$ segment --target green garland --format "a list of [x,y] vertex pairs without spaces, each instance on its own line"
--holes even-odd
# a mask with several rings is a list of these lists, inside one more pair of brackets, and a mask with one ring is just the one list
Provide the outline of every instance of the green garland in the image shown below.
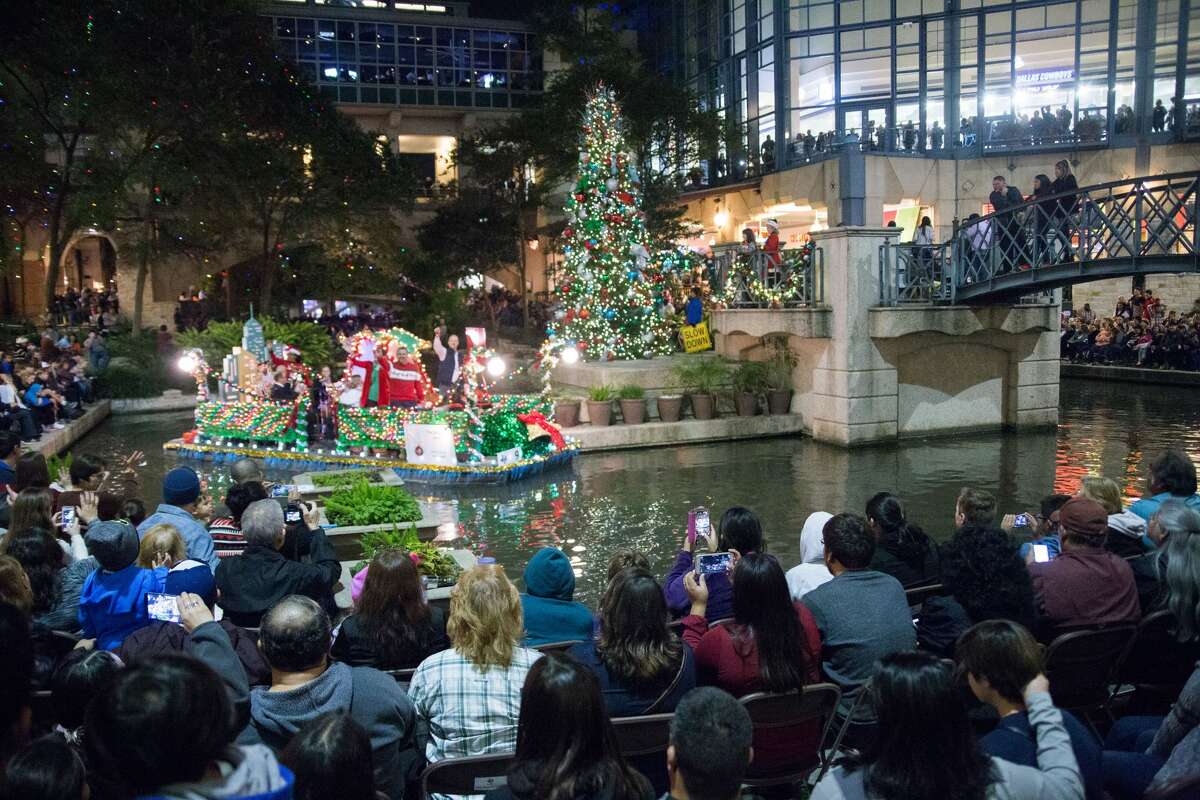
[[809,273],[807,267],[811,260],[814,244],[809,240],[801,248],[781,251],[781,267],[787,271],[783,284],[773,289],[767,288],[753,267],[754,260],[744,255],[737,256],[721,290],[714,298],[719,306],[729,307],[738,300],[739,277],[744,280],[751,302],[779,306],[801,298],[805,279]]
[[233,402],[207,402],[197,404],[195,412],[196,429],[202,434],[209,437],[248,441],[268,441],[287,444],[307,441],[304,428],[309,402],[306,394],[297,402],[275,402],[263,400],[244,400]]

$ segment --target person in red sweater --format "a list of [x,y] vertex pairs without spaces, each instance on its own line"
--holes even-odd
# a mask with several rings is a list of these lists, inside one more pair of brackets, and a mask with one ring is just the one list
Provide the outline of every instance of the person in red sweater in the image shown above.
[[[709,628],[705,616],[708,593],[706,577],[689,572],[683,581],[692,603],[690,614],[683,619],[683,640],[694,650],[699,684],[714,685],[737,697],[761,691],[780,693],[802,689],[806,685],[819,682],[821,639],[815,620],[803,603],[792,602],[785,575],[774,556],[763,553],[752,553],[736,558],[732,576],[734,620]],[[753,742],[754,757],[749,774],[768,773],[780,764],[809,759],[815,764],[822,731],[816,720],[802,725],[755,732]]]
[[390,405],[413,409],[424,401],[421,370],[406,347],[393,344],[393,348],[389,348],[390,363],[387,368],[388,384],[388,393]]

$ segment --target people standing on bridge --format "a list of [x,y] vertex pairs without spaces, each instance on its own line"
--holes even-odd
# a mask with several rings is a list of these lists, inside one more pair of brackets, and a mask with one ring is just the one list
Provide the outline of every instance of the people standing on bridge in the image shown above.
[[[1038,266],[1053,262],[1048,254],[1053,251],[1052,243],[1055,237],[1053,231],[1057,229],[1058,201],[1053,199],[1043,199],[1031,212],[1034,216],[1035,241],[1034,246],[1034,256]],[[1037,174],[1034,179],[1034,185],[1032,194],[1034,198],[1049,198],[1053,193],[1051,180],[1044,174]]]
[[1002,274],[1013,270],[1021,260],[1023,246],[1021,224],[1014,209],[1025,201],[1018,188],[1008,186],[1005,176],[996,175],[993,179],[993,190],[988,199],[996,213],[994,217],[997,226],[992,236],[1001,249],[1002,257],[997,273]]
[[1054,163],[1055,178],[1050,187],[1052,195],[1058,195],[1056,215],[1061,253],[1058,262],[1074,261],[1074,256],[1071,245],[1072,233],[1072,216],[1076,210],[1078,182],[1072,172],[1070,162],[1064,159]]
[[914,233],[913,242],[916,253],[919,272],[918,280],[932,280],[933,244],[934,230],[929,216],[924,216]]
[[960,249],[967,260],[968,267],[966,278],[968,283],[979,279],[987,264],[992,245],[992,228],[990,220],[982,219],[978,213],[971,213],[968,218],[960,234],[961,239]]
[[1157,133],[1165,131],[1166,124],[1167,110],[1164,105],[1161,98],[1156,100],[1153,110],[1152,123],[1152,130]]

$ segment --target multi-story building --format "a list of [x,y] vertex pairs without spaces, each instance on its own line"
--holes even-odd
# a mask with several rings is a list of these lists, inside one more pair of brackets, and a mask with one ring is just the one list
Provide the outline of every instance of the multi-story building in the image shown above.
[[[741,229],[777,217],[787,238],[795,242],[815,227],[841,223],[879,225],[894,219],[910,233],[920,216],[929,215],[942,237],[949,237],[954,220],[986,209],[992,175],[1000,174],[1029,195],[1035,174],[1053,174],[1053,162],[1065,158],[1074,165],[1080,185],[1194,167],[1200,132],[1200,0],[673,0],[655,17],[658,64],[724,116],[728,133],[721,149],[690,169],[685,197],[690,217],[704,226],[703,242],[717,245],[738,240]],[[839,166],[847,149],[864,153],[862,169]]]

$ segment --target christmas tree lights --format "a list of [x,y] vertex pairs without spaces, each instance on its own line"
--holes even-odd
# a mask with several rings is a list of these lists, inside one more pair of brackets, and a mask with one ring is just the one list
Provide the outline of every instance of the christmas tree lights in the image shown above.
[[564,274],[555,289],[561,305],[548,329],[552,349],[574,346],[587,360],[640,359],[672,352],[671,331],[656,311],[653,286],[659,278],[648,252],[644,213],[641,209],[640,179],[632,155],[626,151],[620,111],[613,92],[600,84],[589,96],[582,122],[582,137],[577,180],[565,207],[567,225],[563,232]]

